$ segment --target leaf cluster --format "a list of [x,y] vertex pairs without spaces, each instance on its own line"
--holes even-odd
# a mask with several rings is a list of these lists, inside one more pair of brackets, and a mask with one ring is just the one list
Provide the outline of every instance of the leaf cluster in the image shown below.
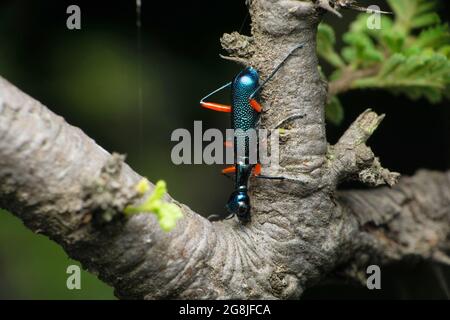
[[[319,26],[318,39],[318,54],[335,69],[329,77],[330,81],[338,81],[346,77],[351,80],[345,90],[378,88],[398,94],[403,94],[412,99],[425,98],[432,103],[437,103],[450,96],[450,30],[447,24],[442,23],[436,12],[438,2],[434,0],[387,0],[395,16],[360,13],[343,36],[344,47],[339,53],[336,49],[336,38],[332,27],[324,23]],[[343,120],[343,109],[338,97],[340,92],[336,92],[334,96],[329,96],[329,105],[327,109],[327,119],[333,123],[338,124]],[[360,72],[361,77],[353,77],[349,76],[365,70],[373,70],[373,72]]]

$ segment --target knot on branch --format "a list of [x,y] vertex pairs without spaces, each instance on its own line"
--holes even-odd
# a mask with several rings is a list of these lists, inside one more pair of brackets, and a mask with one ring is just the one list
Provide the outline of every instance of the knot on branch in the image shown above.
[[95,223],[102,225],[107,223],[121,216],[125,207],[138,197],[137,192],[132,188],[124,188],[123,183],[120,179],[125,156],[113,152],[102,168],[99,176],[92,181],[88,182],[83,188],[84,209],[88,212],[85,217],[85,222],[89,221],[93,218]]
[[367,141],[377,128],[384,118],[385,114],[380,116],[368,109],[360,115],[344,134],[335,146],[330,147],[328,158],[331,163],[331,174],[333,179],[333,183],[336,184],[343,180],[355,179],[371,186],[377,186],[385,184],[392,186],[396,184],[400,175],[399,173],[391,172],[387,169],[383,168],[379,160],[374,154],[370,147],[366,146]]
[[400,174],[396,172],[392,172],[387,169],[383,168],[379,160],[376,156],[373,160],[372,165],[369,167],[360,171],[358,177],[360,181],[370,186],[377,186],[386,184],[392,187],[397,183],[400,176]]
[[225,50],[229,53],[230,56],[221,56],[222,58],[240,63],[241,64],[247,65],[249,60],[254,54],[253,41],[252,37],[242,35],[237,32],[233,32],[229,34],[225,33],[221,38],[220,41],[223,48]]

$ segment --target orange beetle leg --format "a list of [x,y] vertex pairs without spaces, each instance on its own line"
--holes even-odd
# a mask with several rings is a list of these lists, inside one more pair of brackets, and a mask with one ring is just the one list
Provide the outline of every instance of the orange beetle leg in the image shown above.
[[227,105],[220,104],[216,103],[208,102],[201,102],[201,106],[205,108],[220,112],[231,112],[231,106]]
[[256,164],[253,170],[253,174],[254,176],[258,176],[261,175],[261,169],[262,171],[261,164],[257,163],[259,164]]
[[255,111],[259,113],[262,111],[262,106],[254,99],[250,99],[250,104]]
[[228,167],[222,170],[222,173],[225,174],[235,173],[236,172],[236,168],[235,166],[231,166],[229,167]]

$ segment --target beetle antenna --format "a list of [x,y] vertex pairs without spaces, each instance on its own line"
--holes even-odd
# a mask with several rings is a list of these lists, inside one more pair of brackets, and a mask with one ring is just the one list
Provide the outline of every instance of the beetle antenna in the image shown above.
[[250,99],[253,99],[254,97],[264,86],[279,70],[293,53],[297,50],[303,48],[303,42],[292,49],[291,50],[287,56],[282,60],[272,72],[257,88],[250,96]]
[[215,90],[204,97],[200,100],[200,103],[204,103],[206,99],[207,99],[218,92],[219,92],[230,86],[231,86],[232,82],[230,82],[226,84]]

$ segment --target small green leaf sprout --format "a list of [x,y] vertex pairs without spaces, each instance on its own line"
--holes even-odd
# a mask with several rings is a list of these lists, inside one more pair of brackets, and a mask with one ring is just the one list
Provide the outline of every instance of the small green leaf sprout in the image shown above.
[[[167,192],[166,182],[162,180],[157,182],[153,191],[143,203],[137,206],[129,206],[125,208],[124,213],[128,216],[141,213],[153,213],[157,218],[161,229],[167,232],[171,231],[176,226],[176,222],[183,217],[180,207],[175,204],[163,201],[162,199]],[[144,177],[136,186],[136,190],[139,195],[144,196],[150,189],[150,182]]]

